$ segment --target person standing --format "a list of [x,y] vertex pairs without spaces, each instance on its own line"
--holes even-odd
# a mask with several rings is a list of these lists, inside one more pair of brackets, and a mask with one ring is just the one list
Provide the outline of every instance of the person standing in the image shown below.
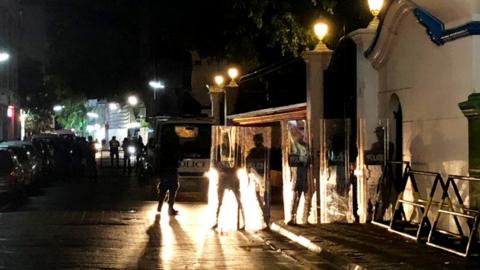
[[95,143],[92,136],[88,136],[88,149],[86,158],[86,162],[88,170],[90,174],[90,176],[89,174],[90,179],[95,180],[97,179],[97,172],[96,161],[95,157],[96,153]]
[[249,177],[249,181],[253,181],[255,185],[255,191],[257,200],[260,207],[262,211],[264,221],[266,226],[269,227],[269,214],[266,208],[266,191],[265,187],[266,167],[266,163],[269,157],[269,150],[264,144],[263,134],[259,133],[253,136],[254,147],[250,149],[247,155],[246,160],[246,164],[247,172]]
[[177,192],[179,188],[179,185],[177,176],[179,164],[182,158],[179,139],[175,132],[170,129],[166,129],[163,137],[165,138],[161,151],[164,153],[170,153],[167,155],[161,155],[159,167],[160,182],[158,186],[159,195],[158,199],[159,203],[157,208],[157,212],[161,212],[164,200],[168,191],[168,204],[169,206],[168,211],[169,215],[177,215],[178,211],[174,209],[174,205]]
[[116,166],[118,169],[119,165],[119,149],[120,145],[119,141],[116,140],[116,136],[112,136],[112,138],[109,143],[109,147],[111,164],[112,168],[114,165],[114,159],[116,162]]
[[292,169],[292,179],[294,179],[293,190],[294,195],[292,199],[291,219],[287,223],[287,225],[292,225],[297,223],[297,211],[302,193],[307,203],[306,205],[307,213],[310,209],[310,197],[308,193],[308,168],[309,162],[308,147],[306,141],[305,130],[305,123],[299,119],[291,131],[293,136],[291,143],[291,151],[289,154],[289,165]]
[[123,170],[124,174],[128,169],[128,173],[130,173],[131,169],[131,167],[130,158],[131,154],[129,150],[129,146],[131,146],[131,143],[129,138],[127,137],[125,137],[122,143],[122,148],[124,153],[123,158]]

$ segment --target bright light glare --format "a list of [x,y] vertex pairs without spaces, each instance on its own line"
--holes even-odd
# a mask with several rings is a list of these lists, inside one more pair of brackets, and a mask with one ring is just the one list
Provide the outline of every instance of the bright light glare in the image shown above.
[[233,80],[239,75],[239,72],[237,68],[232,68],[234,67],[230,68],[229,68],[227,72],[230,78]]
[[93,112],[87,112],[87,116],[90,118],[98,118],[99,116],[97,113]]
[[128,148],[128,153],[131,154],[135,154],[136,150],[137,149],[133,146],[128,146],[127,150]]
[[95,149],[98,151],[102,149],[102,145],[100,143],[96,143],[95,145]]
[[111,102],[113,103],[109,103],[109,109],[113,111],[114,111],[118,109],[118,104],[116,103]]
[[129,96],[127,101],[128,101],[129,104],[133,106],[137,105],[138,103],[138,98],[135,96]]
[[126,127],[130,129],[135,128],[140,128],[141,126],[142,125],[138,122],[132,122],[127,124],[126,123]]
[[315,34],[319,40],[323,40],[323,39],[326,35],[328,32],[328,25],[325,23],[321,22],[314,24],[314,30]]
[[383,6],[384,0],[368,0],[368,2],[369,8],[373,16],[377,16],[380,12]]
[[149,86],[153,88],[154,89],[164,89],[165,87],[164,83],[161,81],[157,81],[153,80],[149,82]]
[[[241,220],[241,223],[245,222],[245,228],[248,230],[257,230],[263,228],[265,225],[262,216],[262,211],[258,203],[255,191],[255,186],[254,181],[249,181],[249,176],[244,168],[237,170],[236,174],[240,182],[240,189],[241,199],[245,215],[245,220]],[[223,204],[221,208],[218,222],[219,229],[223,231],[231,231],[237,229],[237,214],[238,206],[234,194],[230,190],[226,190],[224,194]],[[209,211],[211,215],[214,219],[218,200],[218,195],[217,191],[218,187],[219,175],[218,171],[212,168],[205,174],[209,179],[209,186],[208,197]]]
[[8,60],[10,57],[10,55],[9,54],[5,52],[1,52],[0,55],[0,62],[4,62]]
[[63,110],[64,106],[60,105],[55,105],[53,108],[53,109],[55,112],[59,112]]
[[27,114],[22,110],[21,109],[20,116],[20,121],[25,122],[27,117]]
[[216,75],[214,78],[214,80],[217,86],[222,86],[224,83],[224,77],[220,75]]

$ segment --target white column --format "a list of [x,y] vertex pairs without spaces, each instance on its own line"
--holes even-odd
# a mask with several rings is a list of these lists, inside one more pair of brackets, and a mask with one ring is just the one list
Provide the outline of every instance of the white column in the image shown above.
[[213,124],[215,125],[219,125],[220,123],[221,116],[222,110],[221,106],[223,103],[223,93],[221,92],[212,92],[214,91],[210,92],[211,108],[211,115],[213,119]]
[[368,215],[368,201],[370,197],[366,175],[367,175],[362,153],[369,147],[365,145],[367,140],[364,130],[370,130],[365,119],[374,119],[378,118],[378,96],[379,80],[378,71],[374,69],[369,60],[364,55],[364,53],[372,43],[378,24],[378,20],[373,20],[367,28],[354,31],[349,35],[357,46],[357,119],[361,121],[357,125],[358,131],[357,142],[358,154],[355,173],[357,177],[357,193],[358,213],[361,223],[366,223]]
[[316,205],[317,209],[316,214],[316,222],[320,224],[320,198],[319,190],[320,178],[319,162],[320,154],[320,121],[324,116],[324,71],[328,66],[333,51],[329,50],[323,43],[321,43],[312,51],[308,51],[303,54],[303,58],[306,64],[306,76],[307,98],[307,122],[309,130],[312,159],[312,178],[316,193]]

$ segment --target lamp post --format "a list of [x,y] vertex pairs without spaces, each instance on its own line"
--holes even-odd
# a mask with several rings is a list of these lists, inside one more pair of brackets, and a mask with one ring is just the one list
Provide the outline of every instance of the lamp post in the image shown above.
[[234,67],[232,67],[228,69],[227,73],[230,78],[230,82],[229,83],[224,89],[224,124],[226,127],[228,123],[227,119],[228,111],[228,96],[227,98],[228,89],[232,89],[233,90],[239,87],[239,86],[235,80],[238,77],[239,73],[238,69]]
[[53,124],[53,128],[55,131],[56,126],[55,113],[59,113],[63,110],[65,106],[61,105],[55,105],[53,108],[54,114],[52,116]]
[[213,123],[217,125],[220,124],[220,108],[221,98],[222,100],[221,94],[223,94],[224,78],[224,77],[220,75],[216,75],[215,77],[214,75],[214,84],[211,86],[207,84],[206,86],[209,92],[210,97],[211,101],[211,114],[214,120]]
[[328,33],[328,26],[325,22],[319,21],[313,27],[314,32],[318,39],[318,43],[314,49],[310,51],[306,51],[302,56],[306,64],[307,108],[307,113],[306,117],[309,136],[309,142],[311,146],[311,153],[312,159],[320,158],[320,162],[313,160],[311,164],[312,180],[311,185],[315,187],[316,193],[316,222],[320,223],[326,212],[320,210],[325,209],[326,198],[320,196],[323,183],[320,181],[321,173],[324,170],[325,162],[322,155],[317,155],[320,151],[320,119],[324,118],[324,71],[328,66],[332,53],[332,51],[324,44],[323,39]]
[[215,123],[220,124],[220,117],[219,106],[220,108],[219,94],[223,92],[224,117],[224,121],[223,123],[226,127],[228,122],[227,120],[228,112],[228,99],[227,95],[228,89],[234,89],[239,87],[238,83],[234,80],[238,77],[239,73],[237,68],[232,67],[228,69],[227,73],[230,78],[230,82],[225,86],[225,80],[223,76],[219,75],[214,76],[214,86],[207,85],[208,90],[211,97],[212,107],[212,115],[215,119]]
[[161,89],[165,89],[165,85],[162,81],[158,80],[152,80],[149,82],[149,86],[154,90],[154,100],[156,100],[156,94],[157,90]]
[[127,100],[128,104],[132,106],[136,106],[138,103],[138,98],[136,96],[132,95],[128,97]]

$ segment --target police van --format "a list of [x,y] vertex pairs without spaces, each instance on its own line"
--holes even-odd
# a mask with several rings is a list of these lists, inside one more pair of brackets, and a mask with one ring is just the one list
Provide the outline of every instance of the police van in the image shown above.
[[[209,170],[210,164],[211,138],[211,134],[212,118],[164,117],[155,117],[150,119],[151,126],[153,130],[153,136],[150,136],[149,143],[154,143],[155,146],[154,155],[156,155],[155,160],[162,160],[158,155],[166,155],[167,157],[172,154],[161,150],[165,149],[167,144],[175,140],[179,142],[181,153],[181,161],[178,170],[178,178],[180,185],[180,189],[177,198],[180,200],[207,200],[208,190],[208,179],[204,174]],[[173,135],[177,138],[168,138]]]

